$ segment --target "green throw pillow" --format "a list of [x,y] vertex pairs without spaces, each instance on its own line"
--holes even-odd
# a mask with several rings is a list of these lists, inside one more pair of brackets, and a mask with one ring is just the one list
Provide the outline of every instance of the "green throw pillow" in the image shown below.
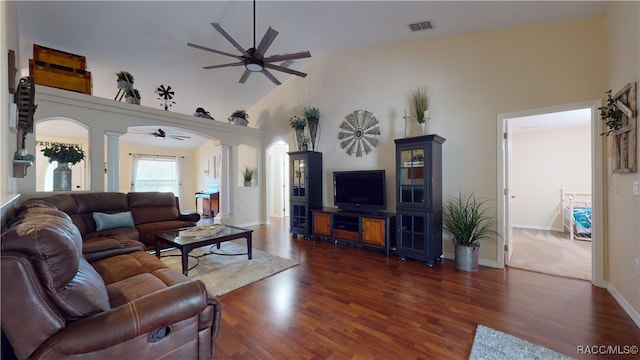
[[95,212],[92,215],[96,223],[97,231],[105,230],[114,228],[129,227],[133,227],[134,223],[131,211],[110,214]]

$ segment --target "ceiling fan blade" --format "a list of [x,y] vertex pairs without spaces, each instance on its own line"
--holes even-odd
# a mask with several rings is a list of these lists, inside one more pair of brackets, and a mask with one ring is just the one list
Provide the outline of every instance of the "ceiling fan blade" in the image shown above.
[[270,26],[267,31],[263,37],[254,54],[254,56],[258,58],[262,58],[265,53],[275,39],[278,34],[278,32],[272,28]]
[[250,75],[251,73],[251,71],[247,70],[246,69],[238,82],[244,84]]
[[211,23],[212,26],[222,35],[237,49],[242,53],[245,57],[249,58],[251,57],[247,52],[247,51],[240,46],[218,23]]
[[187,46],[214,53],[231,57],[242,59],[242,57],[238,55],[225,52],[213,49],[199,45],[192,43],[187,43]]
[[229,63],[216,65],[204,66],[203,69],[212,69],[225,67],[236,66],[244,65],[244,61],[239,61],[241,62]]
[[265,62],[264,67],[275,70],[295,75],[302,77],[306,77],[307,75],[308,74],[302,72],[284,67],[277,65],[266,63]]
[[311,57],[311,55],[309,51],[304,51],[302,52],[287,54],[275,55],[267,57],[262,59],[264,62],[277,62],[289,60],[293,60],[298,59]]
[[262,73],[274,83],[274,84],[279,85],[282,83],[272,74],[265,68],[263,68]]

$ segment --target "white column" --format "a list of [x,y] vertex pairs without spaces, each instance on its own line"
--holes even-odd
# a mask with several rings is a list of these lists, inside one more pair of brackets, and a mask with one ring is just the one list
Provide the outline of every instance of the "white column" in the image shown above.
[[110,131],[106,131],[107,141],[107,184],[106,191],[115,192],[120,192],[119,183],[119,137],[125,133]]
[[231,145],[221,145],[221,174],[220,178],[221,182],[220,191],[220,213],[222,218],[227,218],[231,217],[232,201],[232,188],[230,176],[231,175],[230,168],[230,159]]

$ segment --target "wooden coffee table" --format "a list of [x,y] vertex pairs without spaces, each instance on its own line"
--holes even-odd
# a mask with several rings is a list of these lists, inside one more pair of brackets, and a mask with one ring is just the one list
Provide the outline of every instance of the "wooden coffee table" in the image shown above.
[[245,238],[247,242],[247,253],[237,254],[232,255],[247,255],[248,259],[252,259],[252,234],[253,230],[246,229],[228,225],[224,225],[222,229],[214,234],[210,235],[203,235],[183,237],[179,236],[179,232],[190,228],[183,228],[159,233],[155,235],[155,246],[156,256],[160,259],[160,243],[166,243],[180,250],[182,261],[182,272],[185,276],[188,275],[189,268],[188,264],[189,254],[193,249],[210,245],[217,245],[217,248],[220,249],[220,243],[237,239]]

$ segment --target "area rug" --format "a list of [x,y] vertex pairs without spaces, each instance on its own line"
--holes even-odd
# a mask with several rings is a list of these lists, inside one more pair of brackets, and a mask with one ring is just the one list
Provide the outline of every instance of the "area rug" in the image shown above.
[[[189,255],[198,256],[213,251],[221,255],[212,254],[200,257],[196,260],[190,256],[189,263],[190,267],[198,263],[193,269],[189,270],[188,278],[202,280],[211,294],[216,295],[222,295],[298,265],[298,263],[292,260],[276,256],[254,248],[252,252],[252,260],[247,259],[246,250],[246,245],[241,245],[231,242],[226,242],[221,245],[221,249],[209,246],[193,250]],[[181,272],[181,259],[179,250],[171,250],[162,253],[162,261],[170,267]]]
[[570,360],[572,358],[535,344],[526,341],[482,325],[478,325],[469,360],[479,360],[484,359],[488,360],[499,359],[542,359],[540,360],[565,359]]

